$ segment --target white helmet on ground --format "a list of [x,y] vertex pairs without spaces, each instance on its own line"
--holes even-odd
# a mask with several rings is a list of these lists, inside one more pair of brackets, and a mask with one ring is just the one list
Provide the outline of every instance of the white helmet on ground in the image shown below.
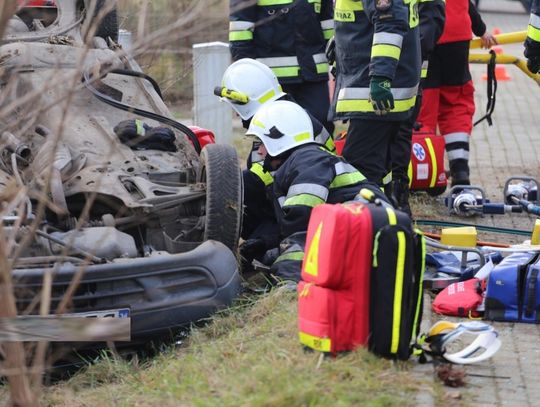
[[214,92],[218,96],[224,101],[230,104],[233,109],[237,112],[242,119],[249,120],[265,102],[273,101],[285,95],[280,85],[276,76],[270,68],[266,65],[253,59],[245,58],[235,62],[227,68],[223,76],[221,87],[217,87]]
[[259,109],[253,118],[246,134],[258,137],[263,143],[266,149],[271,156],[275,157],[291,149],[301,145],[314,142],[313,124],[308,114],[302,107],[295,103],[288,101],[275,101],[266,104]]
[[[483,361],[491,357],[498,351],[501,346],[501,342],[498,333],[492,326],[482,322],[474,321],[458,323],[454,323],[447,321],[439,321],[432,326],[426,338],[426,342],[428,342],[433,353],[440,356],[453,363],[460,364],[471,364]],[[460,337],[459,343],[462,347],[465,341],[461,338],[464,333],[476,338],[470,344],[460,351],[452,353],[448,350],[449,344]]]

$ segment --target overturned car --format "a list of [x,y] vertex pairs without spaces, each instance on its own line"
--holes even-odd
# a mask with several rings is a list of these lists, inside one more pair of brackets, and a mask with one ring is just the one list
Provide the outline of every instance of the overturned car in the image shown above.
[[116,10],[107,11],[94,30],[90,24],[107,1],[55,0],[43,6],[27,3],[9,22],[0,47],[0,187],[2,203],[2,222],[7,256],[10,262],[19,312],[38,313],[40,295],[50,288],[43,284],[50,277],[51,312],[131,316],[132,340],[147,340],[162,335],[173,328],[197,321],[230,304],[240,291],[240,282],[235,254],[241,225],[242,202],[241,175],[235,150],[228,146],[210,143],[201,150],[201,138],[191,129],[174,120],[162,99],[159,87],[115,42],[117,31]]

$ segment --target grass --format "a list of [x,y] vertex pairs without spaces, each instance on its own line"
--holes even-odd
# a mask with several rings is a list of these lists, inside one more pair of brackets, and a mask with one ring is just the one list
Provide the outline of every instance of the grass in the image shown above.
[[320,354],[303,351],[297,339],[296,317],[296,294],[279,288],[267,294],[245,302],[223,315],[218,315],[204,328],[194,329],[185,346],[179,349],[170,348],[159,356],[140,365],[106,358],[77,375],[69,381],[46,390],[45,402],[49,405],[90,406],[98,405],[155,406],[183,405],[190,406],[399,406],[414,405],[414,394],[422,384],[421,379],[410,376],[411,363],[397,363],[377,358],[363,349],[335,358],[323,358]]

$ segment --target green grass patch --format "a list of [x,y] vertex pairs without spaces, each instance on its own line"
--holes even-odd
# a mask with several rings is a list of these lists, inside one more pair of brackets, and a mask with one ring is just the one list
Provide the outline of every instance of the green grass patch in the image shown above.
[[204,328],[194,329],[185,345],[179,349],[172,348],[139,366],[125,362],[106,359],[86,369],[67,382],[46,390],[45,401],[50,404],[79,405],[134,405],[239,406],[401,406],[414,405],[414,394],[419,388],[422,379],[411,376],[410,367],[415,363],[397,363],[377,358],[363,349],[335,358],[323,357],[318,353],[304,351],[297,340],[296,294],[278,289],[255,300],[245,301],[222,315],[218,315]]

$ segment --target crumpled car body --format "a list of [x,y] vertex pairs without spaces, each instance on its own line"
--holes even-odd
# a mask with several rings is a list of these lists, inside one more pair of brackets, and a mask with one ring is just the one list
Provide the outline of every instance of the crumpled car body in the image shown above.
[[[19,311],[37,313],[36,298],[42,292],[44,276],[52,272],[51,312],[86,313],[123,310],[132,318],[132,339],[139,340],[159,336],[173,328],[195,322],[230,304],[239,293],[240,283],[235,255],[241,223],[242,202],[241,176],[237,157],[232,147],[210,143],[201,152],[195,133],[175,120],[163,101],[157,84],[144,74],[137,63],[109,38],[85,36],[89,17],[86,0],[57,0],[52,8],[39,9],[49,15],[48,19],[32,18],[32,10],[27,9],[11,18],[0,47],[0,195],[3,205],[3,229],[8,248]],[[124,120],[137,120],[151,127],[167,126],[176,136],[174,151],[143,148],[121,142],[113,128]],[[71,300],[63,305],[62,298],[79,275],[80,280]]]

